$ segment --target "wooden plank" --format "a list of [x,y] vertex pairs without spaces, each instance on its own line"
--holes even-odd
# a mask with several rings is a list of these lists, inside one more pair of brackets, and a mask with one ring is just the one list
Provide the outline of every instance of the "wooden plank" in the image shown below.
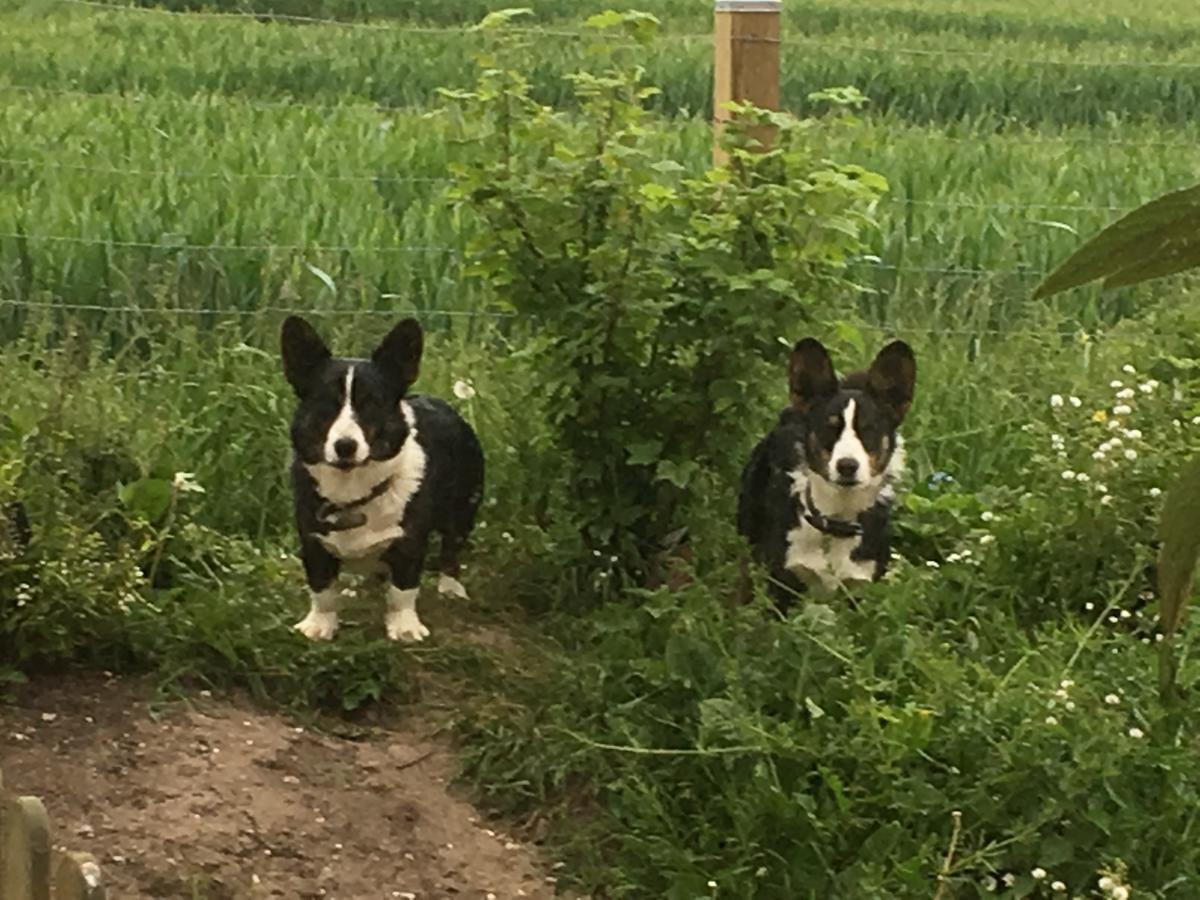
[[[721,130],[732,114],[722,106],[729,101],[749,102],[761,108],[777,110],[780,102],[780,38],[781,0],[716,0],[714,23],[714,162],[721,166],[728,161],[719,144]],[[765,148],[771,145],[775,130],[768,125],[753,129],[752,134]]]
[[105,900],[106,894],[99,865],[91,854],[56,851],[54,857],[53,900]]
[[5,796],[0,804],[0,843],[3,847],[3,857],[0,861],[0,894],[5,900],[50,900],[50,829],[45,809],[40,801],[31,797],[16,798]]

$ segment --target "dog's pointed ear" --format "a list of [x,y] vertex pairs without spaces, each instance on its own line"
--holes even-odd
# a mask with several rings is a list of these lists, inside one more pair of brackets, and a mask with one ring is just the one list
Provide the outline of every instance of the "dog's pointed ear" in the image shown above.
[[879,402],[892,412],[897,425],[904,419],[911,405],[914,395],[916,375],[916,362],[912,349],[905,342],[897,340],[884,347],[875,358],[867,373],[867,391]]
[[297,316],[289,316],[283,323],[281,330],[281,350],[285,377],[298,396],[303,396],[310,387],[314,376],[320,367],[331,358],[331,353],[324,341],[308,322]]
[[789,362],[789,388],[791,407],[806,413],[817,401],[832,396],[838,390],[838,383],[832,361],[826,349],[817,339],[811,337],[802,339],[794,345]]
[[405,390],[417,379],[423,350],[423,333],[419,322],[414,318],[407,318],[398,323],[383,340],[372,355],[372,362],[383,370],[388,377],[403,385]]

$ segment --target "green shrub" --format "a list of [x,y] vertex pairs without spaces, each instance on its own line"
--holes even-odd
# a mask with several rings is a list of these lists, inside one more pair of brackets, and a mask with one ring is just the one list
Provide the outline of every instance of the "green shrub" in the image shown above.
[[[762,374],[764,362],[778,370],[785,343],[819,294],[825,299],[839,291],[838,269],[860,246],[873,203],[887,184],[879,175],[825,159],[822,147],[833,124],[749,110],[726,139],[734,164],[693,177],[662,151],[666,127],[644,107],[656,90],[643,84],[641,66],[601,42],[593,67],[569,76],[582,111],[579,116],[553,111],[531,99],[525,73],[505,66],[503,46],[479,58],[480,78],[472,91],[446,91],[477,155],[454,168],[458,201],[473,210],[483,222],[472,243],[472,272],[492,284],[502,308],[538,318],[545,330],[526,351],[550,410],[557,444],[567,461],[568,505],[557,513],[565,534],[580,533],[583,541],[568,553],[577,565],[638,574],[676,528],[704,473],[736,474],[729,452],[762,424],[736,412],[759,407],[776,385]],[[656,21],[643,14],[607,13],[588,21],[598,31],[619,27],[647,43]],[[754,154],[749,126],[767,123],[778,132],[773,150]],[[850,90],[823,95],[842,104],[862,101]]]

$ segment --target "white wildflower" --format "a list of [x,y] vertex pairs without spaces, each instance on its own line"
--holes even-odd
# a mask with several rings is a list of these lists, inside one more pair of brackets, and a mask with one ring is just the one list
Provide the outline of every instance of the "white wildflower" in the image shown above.
[[1200,425],[1200,415],[1193,417],[1191,421],[1191,424],[1196,425]]
[[1139,390],[1143,393],[1148,394],[1152,394],[1158,384],[1155,382],[1151,381],[1139,385]]
[[1111,896],[1112,900],[1129,900],[1130,894],[1128,888],[1122,885],[1118,885],[1112,889]]
[[990,522],[994,521],[996,517],[994,513],[990,511],[983,511],[980,517],[982,521],[986,522]]
[[1046,716],[1045,723],[1050,726],[1054,726],[1058,725],[1058,721],[1056,717],[1052,716]]
[[1056,394],[1052,394],[1049,399],[1050,406],[1053,408],[1062,408],[1064,401],[1062,395]]
[[1106,506],[1111,505],[1112,501],[1112,494],[1105,494],[1101,497],[1100,504]]
[[1106,458],[1105,454],[1102,450],[1098,450],[1092,453],[1093,460],[1098,461],[1102,461]]
[[1075,682],[1071,679],[1063,679],[1060,683],[1060,688],[1065,690],[1070,688],[1074,686]]
[[997,880],[989,875],[982,878],[981,885],[986,892],[992,893],[996,891],[998,886]]
[[1070,470],[1066,470],[1062,472],[1061,476],[1063,480],[1068,481],[1074,480],[1077,474]]
[[1131,364],[1126,364],[1122,366],[1122,371],[1127,374],[1136,374],[1136,368]]
[[174,489],[179,493],[204,493],[204,488],[196,481],[193,473],[183,472],[176,472],[173,478],[172,484]]
[[940,564],[933,560],[928,560],[926,563],[927,568],[936,569],[940,568]]
[[1051,883],[1051,889],[1056,892],[1061,893],[1066,892],[1067,888],[1064,882],[1058,880]]
[[1002,877],[1003,884],[1007,887],[1012,887],[1015,883],[1015,875],[1011,873],[1007,873]]
[[473,385],[469,380],[457,379],[453,385],[453,393],[459,399],[464,401],[473,399],[476,395],[476,390]]
[[993,543],[995,539],[995,536],[991,534],[983,534],[979,540],[980,544],[985,545]]
[[1076,474],[1076,481],[1080,483],[1085,483],[1090,482],[1090,477],[1085,473],[1081,473]]
[[1157,487],[1153,487],[1149,489],[1148,493],[1151,498],[1159,498],[1162,494],[1162,490]]
[[1116,390],[1120,389],[1124,386],[1122,382],[1118,380],[1114,380],[1110,382],[1110,388]]
[[1139,440],[1143,437],[1143,433],[1138,429],[1130,429],[1123,432],[1125,437],[1134,440]]
[[1117,416],[1128,415],[1132,412],[1132,408],[1126,404],[1119,404],[1113,407],[1113,414]]
[[1119,705],[1121,701],[1120,695],[1113,693],[1109,693],[1104,698],[1105,703],[1112,705]]
[[1144,737],[1144,732],[1139,728],[1135,726],[1130,728],[1128,732],[1129,737],[1136,739],[1140,739]]
[[1047,877],[1047,871],[1040,867],[1036,867],[1031,872],[1031,876],[1036,880],[1043,880]]
[[1094,602],[1089,601],[1085,603],[1085,610],[1090,611],[1094,610],[1095,606]]
[[1102,494],[1107,494],[1108,490],[1107,486],[1101,483],[1096,483],[1096,491]]
[[1109,876],[1104,876],[1099,879],[1098,887],[1103,891],[1110,893],[1117,883]]
[[1121,427],[1121,423],[1117,420],[1111,419],[1107,421],[1106,427],[1110,430],[1115,430]]
[[1137,451],[1133,449],[1127,449],[1124,453],[1125,458],[1130,461],[1133,461],[1137,459],[1138,455]]
[[1133,399],[1136,392],[1130,388],[1126,388],[1116,393],[1117,399],[1126,400]]

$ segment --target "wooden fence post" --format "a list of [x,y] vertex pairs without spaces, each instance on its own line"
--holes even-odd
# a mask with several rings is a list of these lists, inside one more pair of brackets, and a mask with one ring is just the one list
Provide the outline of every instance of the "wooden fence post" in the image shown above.
[[[727,155],[720,149],[720,135],[723,124],[733,115],[722,106],[729,101],[749,102],[762,108],[778,109],[780,98],[780,34],[781,0],[715,0],[714,39],[714,163],[719,166],[727,162]],[[765,126],[755,130],[754,135],[764,146],[770,146],[774,130]]]
[[90,855],[51,850],[50,826],[44,806],[36,797],[13,797],[4,791],[3,779],[0,773],[0,900],[104,900],[105,892],[97,863]]

